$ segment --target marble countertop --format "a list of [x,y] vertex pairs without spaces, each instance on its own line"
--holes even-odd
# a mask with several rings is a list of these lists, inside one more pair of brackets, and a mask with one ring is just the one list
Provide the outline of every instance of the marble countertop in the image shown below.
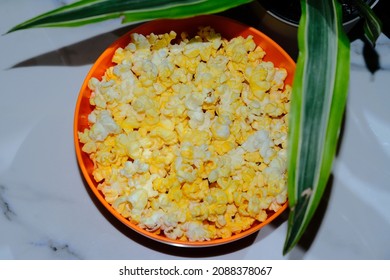
[[[180,248],[160,244],[140,236],[117,221],[94,200],[79,170],[73,144],[73,114],[80,87],[93,62],[107,45],[131,28],[120,24],[119,19],[77,28],[51,28],[22,31],[0,36],[0,255],[0,259],[223,259],[390,259],[390,93],[388,85],[390,74],[390,39],[382,34],[376,47],[380,68],[374,73],[369,72],[363,57],[364,48],[361,39],[353,40],[351,48],[351,80],[340,149],[334,165],[331,185],[326,194],[327,205],[321,205],[312,227],[299,246],[286,256],[281,255],[287,227],[286,216],[282,216],[259,232],[239,241],[218,247],[199,249]],[[27,0],[1,0],[0,5],[0,33],[3,34],[13,26],[27,19],[60,5],[65,1],[45,0],[32,2]]]

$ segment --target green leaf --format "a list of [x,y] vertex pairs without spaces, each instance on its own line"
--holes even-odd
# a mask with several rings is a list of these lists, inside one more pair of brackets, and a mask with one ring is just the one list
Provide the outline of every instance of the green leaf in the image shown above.
[[290,251],[297,243],[304,233],[318,206],[324,192],[331,170],[332,164],[335,154],[347,96],[349,77],[349,56],[350,45],[342,27],[341,8],[337,0],[301,0],[302,14],[298,32],[299,54],[293,85],[291,104],[288,142],[289,146],[288,173],[288,194],[290,210],[287,234],[283,251],[284,255]]
[[375,47],[376,42],[378,38],[382,31],[382,23],[381,21],[376,15],[371,8],[365,1],[361,0],[352,0],[352,1],[354,5],[357,9],[360,15],[364,20],[364,25],[363,25],[365,37],[371,45],[373,47]]
[[129,22],[142,21],[160,18],[180,18],[220,12],[253,1],[251,0],[151,0],[143,1],[135,0],[80,0],[40,15],[19,24],[9,30],[8,33],[18,30],[39,27],[67,27],[78,26],[121,17],[124,22]]

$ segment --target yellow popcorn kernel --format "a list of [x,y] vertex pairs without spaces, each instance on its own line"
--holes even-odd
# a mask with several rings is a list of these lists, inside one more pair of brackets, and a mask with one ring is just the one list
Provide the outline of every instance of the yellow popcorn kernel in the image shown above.
[[180,188],[180,184],[174,176],[170,175],[170,176],[162,178],[156,178],[153,182],[153,188],[157,191],[161,193],[161,194],[166,193],[172,188]]
[[[219,215],[217,216],[215,221],[212,222],[214,222],[217,229],[215,233],[216,236],[219,236],[219,232],[218,230],[226,226],[227,222],[224,216],[225,215]],[[211,222],[210,218],[209,219]],[[226,207],[227,209],[227,206]]]
[[141,95],[134,99],[131,104],[133,108],[137,113],[150,112],[154,111],[156,110],[156,106],[155,101],[154,101],[147,96],[145,95]]
[[80,143],[84,144],[82,148],[83,151],[89,154],[95,152],[98,148],[98,146],[96,142],[92,141],[89,136],[89,130],[85,128],[83,132],[78,132],[78,138],[80,142]]
[[245,167],[243,169],[242,167],[241,175],[243,182],[244,180],[243,187],[243,188],[247,188],[247,186],[249,186],[254,179],[256,175],[256,171],[254,169]]
[[239,213],[244,216],[248,216],[247,207],[248,207],[249,199],[247,195],[247,193],[239,192],[238,193],[234,193],[233,198],[234,198],[234,202],[238,209],[238,213]]
[[218,174],[219,178],[224,177],[229,177],[231,174],[233,168],[232,164],[232,160],[230,156],[226,155],[224,156],[219,157],[217,162],[218,164]]
[[252,52],[256,49],[257,45],[255,43],[253,39],[253,37],[254,36],[251,35],[247,36],[244,40],[244,45],[248,53]]
[[254,221],[254,219],[250,217],[243,216],[241,215],[237,212],[234,216],[225,216],[227,222],[226,227],[234,234],[240,233],[241,232],[249,228],[250,228]]
[[249,152],[245,153],[244,157],[246,161],[251,162],[262,162],[263,160],[263,159],[259,152],[257,151],[253,151],[255,152]]
[[116,137],[116,144],[119,149],[123,149],[130,158],[135,159],[140,158],[142,154],[141,144],[140,143],[136,132],[130,132],[127,134],[121,134]]
[[217,154],[219,155],[223,155],[234,149],[236,145],[234,141],[230,140],[224,141],[216,140],[211,143],[212,144]]
[[256,77],[256,73],[250,77],[249,78],[249,84],[251,88],[252,91],[257,91],[264,92],[270,89],[271,86],[270,82],[266,81],[260,80]]
[[189,211],[187,206],[188,202],[184,203],[186,204],[179,204],[171,203],[165,207],[161,207],[168,215],[163,216],[163,222],[162,229],[168,229],[174,227],[178,227],[180,223],[181,224],[185,222],[189,216]]
[[109,81],[114,80],[115,82],[119,79],[118,78],[115,74],[114,71],[114,67],[111,67],[107,69],[104,75],[106,81]]
[[90,104],[97,107],[97,108],[104,109],[107,107],[107,103],[104,97],[100,92],[96,90],[97,91],[92,92],[90,100]]
[[265,115],[258,118],[251,123],[251,127],[256,131],[269,128],[271,125],[272,119],[267,115]]
[[213,53],[213,45],[214,44],[206,42],[208,43],[203,43],[203,47],[200,53],[200,59],[203,61],[208,61]]
[[[268,218],[268,215],[266,211],[265,210],[261,210],[255,217],[255,219],[259,221],[259,222],[263,222],[267,220],[266,219]],[[275,212],[278,210],[274,210]],[[278,209],[279,211],[279,208]]]
[[237,144],[242,145],[247,139],[253,131],[251,127],[248,123],[240,121],[241,120],[234,120],[230,128],[231,130],[231,135],[233,135]]
[[237,69],[229,69],[230,73],[231,73],[228,77],[226,83],[227,86],[235,93],[240,93],[242,90],[245,84],[243,83],[244,81],[244,76],[240,73],[242,72],[235,70]]
[[251,217],[255,217],[258,216],[263,209],[262,210],[260,200],[257,196],[253,196],[249,198],[249,202],[247,207],[247,211],[248,213]]
[[200,55],[200,54],[204,49],[203,45],[205,44],[201,42],[191,42],[190,44],[186,44],[184,48],[183,53],[186,57],[193,58],[194,58]]
[[170,77],[171,81],[175,84],[180,83],[186,83],[190,81],[191,79],[191,78],[187,73],[185,69],[185,67],[181,68],[175,68],[173,71],[173,72]]
[[[241,101],[235,100],[240,97],[239,96],[235,97],[233,93],[229,96],[224,95],[220,98],[221,100],[219,105],[216,109],[216,113],[220,116],[227,115],[231,115],[237,117],[233,119],[240,120],[245,120],[245,117],[239,114],[240,113],[240,107],[242,107],[242,105]],[[242,110],[241,110],[242,111],[246,112]]]
[[265,183],[265,179],[263,173],[262,174],[261,170],[257,170],[256,172],[255,170],[255,175],[252,180],[250,186],[255,188],[261,190],[264,188]]
[[89,154],[96,152],[98,148],[97,144],[94,142],[88,142],[84,144],[82,148],[82,151]]
[[121,196],[114,201],[112,205],[113,205],[114,209],[120,213],[120,214],[126,218],[127,218],[130,216],[131,212],[131,205],[126,196]]
[[249,65],[245,68],[244,73],[246,79],[249,83],[254,82],[256,82],[256,80],[261,81],[265,81],[267,77],[268,73],[267,69],[263,68],[261,64],[256,64],[258,65]]
[[148,198],[147,193],[145,190],[139,189],[135,189],[131,194],[127,196],[123,196],[116,199],[113,204],[113,207],[120,213],[125,217],[129,217],[134,209],[137,210],[141,210],[145,208],[147,204]]
[[204,198],[206,195],[209,185],[208,181],[206,180],[202,180],[200,177],[193,182],[187,182],[183,184],[182,188],[183,194],[187,197],[192,200],[198,201]]
[[132,112],[132,108],[130,104],[120,104],[122,105],[117,105],[110,108],[112,112],[113,117],[114,121],[118,123],[124,120],[129,113]]
[[136,174],[142,174],[146,173],[149,169],[149,165],[143,162],[142,162],[138,159],[137,159],[133,161],[126,161],[124,164],[123,168],[120,170],[120,174],[125,177],[129,178],[133,178]]
[[182,121],[184,122],[177,123],[175,129],[176,133],[177,132],[179,139],[180,142],[186,142],[186,137],[187,139],[190,137],[186,136],[186,135],[191,133],[191,129],[188,125],[188,121]]
[[264,109],[264,112],[272,117],[277,117],[283,114],[285,109],[283,105],[282,104],[274,103],[270,103],[266,105]]
[[101,166],[100,164],[96,164],[96,166],[92,173],[93,176],[96,182],[100,182],[106,178],[108,178],[111,174],[112,170],[111,166]]
[[181,157],[187,160],[193,161],[194,159],[194,150],[193,145],[190,144],[192,143],[186,142],[185,141],[181,147],[180,152]]
[[282,68],[273,68],[273,76],[268,78],[268,82],[269,80],[271,84],[271,90],[275,90],[282,89],[284,86],[284,81],[287,76],[287,70]]
[[217,167],[216,159],[211,157],[203,161],[203,175],[205,175],[204,179],[205,178],[208,177],[208,176],[212,170],[216,169]]
[[209,132],[207,131],[201,131],[197,129],[193,129],[191,130],[187,130],[181,137],[180,141],[183,142],[189,142],[194,145],[203,144],[209,144],[211,139],[211,136]]
[[130,53],[132,54],[133,53],[137,51],[137,46],[132,42],[130,42],[124,49]]
[[169,173],[170,169],[170,164],[174,161],[174,157],[171,152],[167,152],[163,150],[165,150],[165,148],[161,149],[157,149],[152,151],[150,159],[146,159],[148,163],[150,166],[150,172],[153,173],[157,174],[163,177],[165,177],[168,171]]
[[172,228],[168,228],[164,229],[164,234],[169,238],[175,240],[175,239],[179,239],[184,235],[184,231],[177,227],[170,227]]
[[177,185],[170,186],[168,192],[168,197],[171,201],[178,202],[176,203],[183,201],[184,195],[183,196],[183,191],[181,189],[181,185],[179,184],[175,184]]
[[[175,68],[174,67],[173,63],[169,63],[166,61],[158,64],[158,76],[159,80],[164,82],[165,85],[170,85],[173,83],[170,81],[170,77],[173,73]],[[162,89],[161,92],[163,91]]]
[[112,134],[116,134],[120,133],[121,130],[119,126],[115,122],[108,111],[105,110],[100,112],[95,123],[91,126],[88,135],[93,141],[104,141],[108,136]]
[[234,194],[239,191],[241,191],[240,189],[243,183],[238,180],[229,180],[231,181],[224,179],[220,179],[217,181],[218,183],[223,189],[227,196],[228,204],[232,204],[234,201]]
[[199,109],[195,111],[190,111],[192,110],[187,111],[187,114],[189,118],[188,124],[191,129],[198,129],[202,131],[208,131],[210,127],[211,123],[211,114],[208,112],[203,113],[203,112],[199,107]]
[[113,169],[110,178],[106,178],[106,179],[103,183],[99,184],[98,185],[98,189],[104,194],[106,198],[109,203],[113,203],[114,200],[120,196],[129,194],[129,189],[127,183],[127,179],[119,175],[119,173],[117,169]]
[[230,134],[230,126],[231,122],[229,117],[225,116],[217,116],[211,126],[211,129],[210,129],[212,133],[214,138],[218,140],[226,140],[229,138]]
[[247,51],[246,46],[245,46],[243,37],[240,37],[242,36],[231,39],[226,46],[226,55],[230,56],[231,61],[238,62],[242,62],[246,57]]
[[188,94],[184,101],[184,103],[187,109],[192,111],[196,111],[200,109],[204,99],[201,93],[197,92],[195,92],[191,94]]
[[225,226],[221,228],[220,227],[217,231],[217,236],[221,238],[228,238],[232,236],[232,231],[226,226],[226,222],[225,225]]
[[128,116],[123,120],[118,122],[120,126],[125,132],[129,132],[134,130],[140,128],[141,124],[141,120],[140,122],[137,117],[133,115],[134,116]]
[[214,29],[209,26],[200,26],[197,31],[195,38],[201,38],[203,42],[204,41],[208,41],[214,37],[217,36],[221,36],[217,33],[216,33]]
[[162,224],[162,220],[164,216],[165,212],[160,209],[155,210],[157,211],[152,211],[148,210],[142,212],[142,216],[140,217],[138,226],[142,228],[144,228],[148,231],[154,232],[155,231],[159,231]]
[[174,167],[175,172],[178,179],[181,183],[187,182],[188,183],[192,183],[196,180],[198,171],[193,165],[187,163],[183,163],[177,164],[178,160],[176,160]]
[[209,240],[210,238],[210,234],[207,229],[207,226],[202,223],[203,222],[195,221],[185,223],[182,227],[189,241],[200,241]]
[[217,229],[215,224],[207,224],[207,231],[209,236],[209,240],[217,238]]
[[180,53],[180,54],[175,55],[173,59],[174,64],[177,66],[176,70],[180,70],[183,75],[186,75],[185,68],[186,68],[186,64],[188,59],[184,54]]
[[196,72],[194,76],[194,84],[200,89],[208,88],[210,89],[215,87],[217,80],[218,75],[223,73],[224,68],[222,71],[215,71],[218,69],[214,68],[216,67],[212,68],[208,64],[204,62],[200,62],[202,63],[199,63],[196,69]]
[[95,158],[96,162],[103,166],[109,166],[114,165],[118,158],[115,154],[113,154],[108,151],[97,151],[95,155]]
[[130,36],[132,41],[136,48],[137,49],[149,49],[151,45],[145,35],[140,34],[136,33],[132,33]]
[[117,48],[113,56],[112,61],[113,62],[117,64],[121,63],[125,58],[126,57],[125,50],[122,48]]
[[97,78],[93,77],[88,81],[88,87],[91,91],[95,91],[98,90],[100,83],[100,82]]
[[147,88],[143,87],[143,86],[139,81],[137,77],[137,81],[133,86],[132,91],[133,97],[132,102],[135,96],[136,97],[143,96],[147,94]]
[[155,51],[169,46],[172,40],[176,38],[177,34],[175,33],[177,32],[171,31],[168,33],[162,34],[154,37],[153,39],[152,35],[153,36],[151,33],[149,41],[152,46],[151,49]]
[[205,197],[205,201],[209,204],[209,207],[208,207],[210,215],[221,215],[225,213],[227,206],[228,201],[228,197],[226,193],[221,189],[217,188],[212,188],[211,190],[210,188],[210,193]]
[[149,167],[150,165],[149,172],[152,174],[156,174],[161,177],[165,177],[166,176],[168,171],[167,171],[161,163],[153,163],[155,162],[149,164]]
[[166,92],[171,85],[169,82],[167,83],[165,78],[162,82],[161,77],[159,81],[160,82],[153,84],[153,88],[154,90],[156,95],[161,95]]
[[250,61],[252,62],[260,60],[264,57],[265,53],[264,51],[261,47],[257,46],[254,51],[250,52],[248,55],[249,62]]
[[108,203],[112,203],[118,198],[120,194],[118,190],[114,187],[110,186],[105,186],[107,187],[99,187],[99,189],[101,189],[103,194],[105,198]]
[[166,148],[165,146],[162,150],[163,163],[165,164],[167,168],[170,168],[170,166],[174,161],[175,160],[175,156],[174,152],[175,148],[168,146]]
[[196,202],[194,203],[190,203],[189,208],[192,220],[193,219],[202,221],[208,218],[209,214],[209,210],[206,204],[204,203],[200,203]]
[[178,142],[178,140],[176,132],[166,128],[162,127],[156,127],[151,131],[150,136],[153,137],[159,137],[168,145],[172,145]]
[[153,182],[153,186],[154,190],[155,190],[161,193],[167,193],[168,190],[170,186],[169,187],[169,183],[168,185],[169,180],[168,178],[158,177]]

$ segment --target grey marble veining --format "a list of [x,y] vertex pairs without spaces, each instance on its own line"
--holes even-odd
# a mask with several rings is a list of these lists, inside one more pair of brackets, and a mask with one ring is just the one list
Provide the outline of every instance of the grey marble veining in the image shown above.
[[11,207],[7,201],[6,194],[6,187],[2,185],[0,185],[0,207],[5,218],[10,221],[13,220],[13,219],[16,215],[11,208]]

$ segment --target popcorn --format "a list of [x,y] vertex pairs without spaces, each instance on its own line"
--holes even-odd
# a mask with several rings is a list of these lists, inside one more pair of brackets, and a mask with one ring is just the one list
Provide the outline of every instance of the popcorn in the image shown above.
[[287,121],[291,87],[284,84],[287,73],[285,69],[275,67],[272,62],[262,61],[266,53],[255,44],[251,36],[224,39],[210,27],[203,27],[193,39],[183,32],[178,42],[176,33],[142,35],[133,33],[130,37],[131,41],[126,47],[117,49],[112,60],[115,65],[107,69],[101,80],[92,77],[88,84],[91,91],[90,104],[95,108],[88,117],[89,127],[78,134],[84,152],[89,155],[94,164],[93,176],[106,200],[122,215],[141,228],[164,235],[169,238],[191,241],[202,241],[229,237],[250,228],[256,221],[262,222],[266,219],[268,211],[277,211],[287,200],[286,142],[287,138]]

